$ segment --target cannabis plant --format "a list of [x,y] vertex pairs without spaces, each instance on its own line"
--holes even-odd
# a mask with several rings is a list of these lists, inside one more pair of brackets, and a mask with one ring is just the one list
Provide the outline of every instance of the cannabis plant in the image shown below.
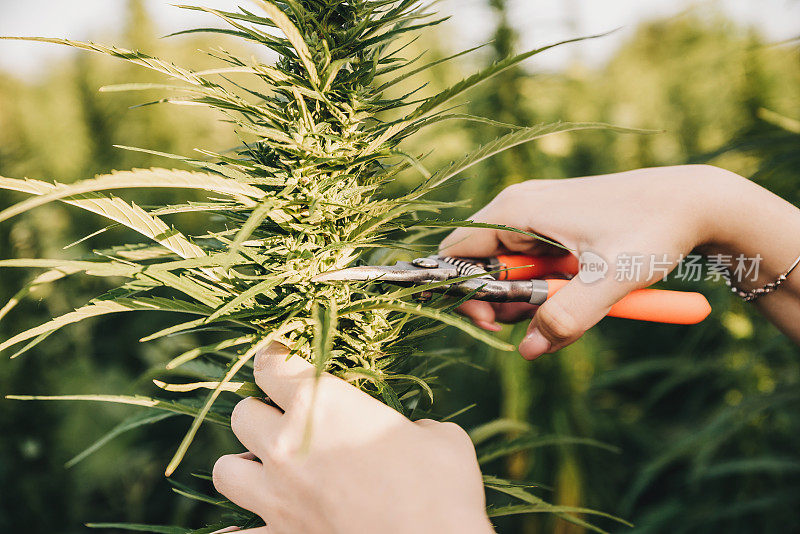
[[[214,331],[215,341],[171,358],[155,383],[165,393],[149,396],[11,397],[18,399],[69,399],[103,401],[144,406],[157,412],[122,422],[112,435],[180,413],[193,419],[165,470],[168,477],[177,469],[203,422],[226,426],[235,396],[262,395],[252,381],[252,358],[263,347],[277,341],[323,370],[337,375],[414,419],[431,410],[436,373],[448,360],[419,351],[420,342],[448,325],[503,351],[513,348],[451,313],[458,302],[441,298],[420,304],[413,296],[431,287],[396,289],[365,283],[319,284],[311,281],[315,275],[360,261],[388,262],[396,256],[424,252],[426,240],[437,231],[471,222],[442,220],[437,214],[451,204],[431,200],[429,195],[468,168],[504,150],[550,133],[599,127],[593,124],[506,125],[446,109],[446,105],[470,88],[551,46],[506,58],[435,95],[422,97],[419,90],[391,96],[409,77],[460,54],[430,62],[402,56],[409,34],[440,24],[417,0],[288,0],[281,2],[255,1],[255,9],[229,12],[188,5],[181,8],[204,11],[226,22],[227,28],[201,28],[189,31],[227,34],[270,50],[279,56],[272,66],[252,57],[239,57],[220,48],[208,52],[221,66],[197,72],[140,52],[100,44],[38,37],[24,39],[60,44],[119,58],[165,75],[169,82],[103,87],[104,91],[162,90],[168,95],[156,102],[216,108],[239,135],[241,146],[225,151],[198,150],[199,156],[166,154],[145,148],[122,147],[170,157],[193,170],[141,169],[114,172],[70,184],[0,177],[0,187],[32,196],[0,213],[0,222],[55,200],[92,212],[140,233],[146,241],[102,250],[85,259],[7,259],[0,266],[44,269],[0,311],[5,316],[27,292],[77,273],[123,281],[80,308],[2,341],[0,351],[16,347],[16,358],[64,326],[93,317],[136,311],[173,312],[178,320],[142,341],[202,331]],[[425,168],[425,155],[404,152],[401,142],[431,124],[451,120],[486,121],[509,132],[434,173]],[[487,475],[486,486],[509,496],[513,502],[490,509],[490,515],[550,511],[581,525],[590,526],[571,509],[548,505],[526,488]],[[145,208],[115,195],[112,191],[135,188],[196,190],[204,200]],[[179,486],[181,494],[218,504],[233,517],[193,532],[207,532],[232,523],[242,526],[258,524],[258,518],[225,502]],[[189,236],[164,221],[168,216],[190,212],[209,216],[206,231]],[[495,458],[505,450],[494,438],[505,430],[498,424],[473,431],[475,442],[492,447],[487,458]],[[397,196],[387,195],[387,185],[399,174],[418,173],[419,185]],[[175,401],[175,392],[187,394]]]

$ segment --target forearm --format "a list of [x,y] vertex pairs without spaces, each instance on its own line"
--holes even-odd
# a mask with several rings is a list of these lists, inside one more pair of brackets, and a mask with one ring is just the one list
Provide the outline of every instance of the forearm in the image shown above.
[[[757,276],[734,282],[740,289],[750,290],[774,281],[793,263],[800,253],[800,209],[763,188],[741,177],[723,171],[712,179],[717,180],[713,191],[718,197],[711,203],[719,209],[709,209],[708,227],[712,230],[707,243],[702,249],[706,254],[724,254],[735,258],[742,254],[745,258],[760,258]],[[753,304],[781,330],[796,342],[800,344],[800,266],[782,284],[778,290],[761,296]]]

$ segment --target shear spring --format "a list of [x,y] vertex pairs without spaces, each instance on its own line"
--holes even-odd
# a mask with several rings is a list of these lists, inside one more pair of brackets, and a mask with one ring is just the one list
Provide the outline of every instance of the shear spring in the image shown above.
[[456,267],[460,277],[466,276],[481,275],[477,278],[485,278],[491,280],[495,278],[479,265],[473,262],[459,258],[440,256],[439,259]]

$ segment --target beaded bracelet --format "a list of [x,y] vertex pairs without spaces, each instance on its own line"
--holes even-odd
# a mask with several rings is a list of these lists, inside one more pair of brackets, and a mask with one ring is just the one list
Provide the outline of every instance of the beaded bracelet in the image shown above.
[[773,292],[786,280],[789,275],[800,263],[800,256],[798,256],[789,268],[783,273],[779,275],[775,281],[770,282],[759,288],[746,291],[733,286],[729,275],[725,276],[725,282],[732,292],[736,294],[747,302],[752,302],[763,295]]

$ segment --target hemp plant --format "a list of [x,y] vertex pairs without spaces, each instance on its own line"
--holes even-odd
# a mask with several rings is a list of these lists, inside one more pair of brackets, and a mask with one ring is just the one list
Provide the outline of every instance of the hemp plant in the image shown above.
[[[437,214],[452,204],[428,198],[459,173],[506,149],[551,133],[606,126],[593,124],[504,125],[444,108],[465,91],[553,45],[508,57],[437,94],[418,98],[419,90],[392,98],[387,92],[411,76],[466,52],[431,62],[403,57],[403,38],[441,23],[417,0],[287,0],[280,2],[255,0],[255,9],[230,12],[195,6],[178,6],[216,16],[229,26],[188,31],[226,34],[278,53],[273,65],[217,49],[207,52],[221,64],[213,70],[194,71],[143,53],[94,43],[38,37],[14,38],[60,44],[119,58],[165,75],[169,82],[105,87],[104,91],[162,90],[168,94],[157,103],[207,106],[218,110],[237,132],[242,145],[231,151],[198,150],[201,158],[128,147],[175,159],[193,170],[141,169],[118,171],[70,184],[0,177],[0,188],[32,195],[0,213],[0,222],[55,200],[92,212],[140,233],[146,241],[98,251],[86,259],[5,259],[0,266],[44,269],[0,311],[2,317],[32,289],[78,273],[124,281],[80,308],[2,341],[0,351],[18,346],[17,357],[61,328],[89,318],[132,311],[176,312],[178,322],[146,337],[143,341],[213,329],[219,339],[173,357],[163,369],[164,376],[179,377],[178,383],[155,380],[163,396],[12,396],[16,399],[65,399],[104,401],[143,406],[156,412],[124,421],[111,435],[181,413],[193,420],[166,469],[167,477],[177,469],[203,422],[227,426],[232,402],[221,402],[225,396],[263,395],[252,381],[252,358],[271,341],[287,345],[292,354],[344,379],[410,417],[417,418],[432,406],[434,377],[446,361],[420,351],[421,341],[448,325],[501,350],[513,347],[477,328],[452,312],[458,303],[443,297],[421,304],[413,296],[429,287],[394,289],[366,283],[319,284],[311,281],[314,275],[365,260],[373,263],[424,249],[424,239],[437,231],[471,222],[441,220]],[[405,153],[401,142],[429,125],[448,120],[482,121],[507,128],[509,132],[434,173],[425,168],[424,155]],[[572,513],[589,511],[549,505],[522,486],[487,475],[486,486],[510,496],[513,502],[489,510],[490,515],[550,511],[578,524],[597,529]],[[196,190],[205,200],[144,208],[111,192],[135,188]],[[259,519],[219,498],[210,498],[181,486],[179,493],[218,504],[233,517],[199,530],[175,527],[174,532],[207,532],[232,523],[247,527],[258,523]],[[190,212],[209,216],[206,232],[189,236],[164,221],[167,216]],[[419,185],[399,196],[388,196],[385,186],[402,172],[419,173]],[[489,459],[504,453],[494,440],[505,431],[496,424],[473,431],[475,442],[493,445]],[[174,392],[187,394],[175,401]]]

